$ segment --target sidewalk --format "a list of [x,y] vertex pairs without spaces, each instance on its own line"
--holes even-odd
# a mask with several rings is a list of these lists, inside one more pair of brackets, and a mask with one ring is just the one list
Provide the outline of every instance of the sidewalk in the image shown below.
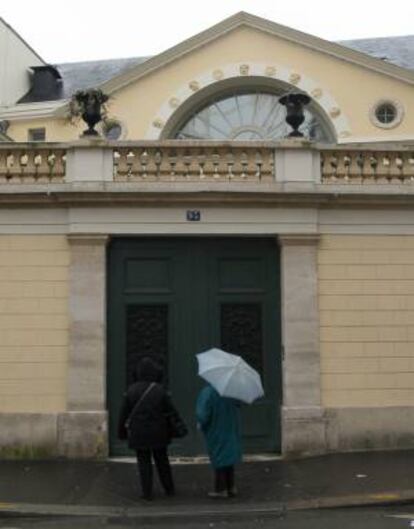
[[117,516],[128,516],[145,519],[149,518],[182,520],[218,516],[244,517],[279,513],[284,510],[357,505],[394,503],[414,501],[414,450],[361,453],[338,454],[288,461],[276,459],[245,463],[237,469],[237,482],[240,493],[237,498],[229,500],[212,500],[206,497],[212,481],[210,466],[203,464],[176,464],[173,469],[177,487],[177,496],[173,498],[164,498],[156,482],[155,500],[149,504],[140,500],[135,464],[115,461],[98,462],[82,461],[0,461],[0,516],[7,514],[59,514]]

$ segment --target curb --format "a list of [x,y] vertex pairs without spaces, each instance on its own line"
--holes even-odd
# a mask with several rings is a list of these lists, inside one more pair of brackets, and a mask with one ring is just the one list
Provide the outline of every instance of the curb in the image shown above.
[[348,507],[369,506],[396,505],[410,503],[414,502],[414,489],[400,491],[383,491],[375,493],[358,494],[330,497],[324,497],[301,500],[294,500],[288,503],[287,510],[296,510],[315,509]]
[[237,519],[275,517],[283,516],[288,511],[365,506],[397,505],[414,501],[414,489],[405,491],[389,491],[359,495],[352,495],[312,498],[304,500],[295,500],[284,502],[275,502],[259,504],[238,504],[226,505],[222,502],[210,507],[202,505],[196,511],[185,506],[181,506],[166,508],[156,503],[139,507],[81,506],[54,504],[0,503],[0,518],[13,517],[45,517],[49,516],[86,517],[125,518],[143,521],[161,522],[172,521],[185,522],[215,518]]

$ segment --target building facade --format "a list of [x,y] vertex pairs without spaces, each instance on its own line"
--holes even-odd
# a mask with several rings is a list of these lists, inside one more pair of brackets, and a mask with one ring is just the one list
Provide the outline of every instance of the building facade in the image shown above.
[[[201,383],[196,374],[195,354],[216,345],[241,354],[263,375],[266,397],[242,411],[246,451],[287,455],[414,446],[414,219],[413,74],[409,56],[402,65],[393,41],[389,61],[292,30],[242,12],[155,57],[103,63],[52,66],[35,62],[31,82],[0,110],[6,141],[0,142],[0,457],[101,457],[126,453],[115,435],[120,398],[140,356],[152,355],[165,366],[167,385],[190,427],[190,436],[173,448],[177,453],[191,455],[203,450],[195,425],[194,402]],[[97,139],[78,138],[85,126],[68,124],[68,99],[75,90],[97,85],[111,96],[106,120],[99,125],[102,136]],[[295,91],[311,96],[302,127],[305,138],[290,138],[279,96]],[[351,44],[367,51],[368,42]]]

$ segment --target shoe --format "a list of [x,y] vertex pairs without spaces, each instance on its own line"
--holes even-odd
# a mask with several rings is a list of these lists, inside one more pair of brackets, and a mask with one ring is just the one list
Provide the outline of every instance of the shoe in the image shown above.
[[214,499],[226,499],[229,497],[227,491],[212,491],[208,493],[208,497]]

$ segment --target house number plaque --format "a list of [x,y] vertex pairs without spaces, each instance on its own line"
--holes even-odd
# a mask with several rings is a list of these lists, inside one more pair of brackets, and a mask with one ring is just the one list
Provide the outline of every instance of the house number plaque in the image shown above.
[[186,215],[187,222],[188,221],[200,221],[201,219],[201,214],[200,210],[187,210]]

